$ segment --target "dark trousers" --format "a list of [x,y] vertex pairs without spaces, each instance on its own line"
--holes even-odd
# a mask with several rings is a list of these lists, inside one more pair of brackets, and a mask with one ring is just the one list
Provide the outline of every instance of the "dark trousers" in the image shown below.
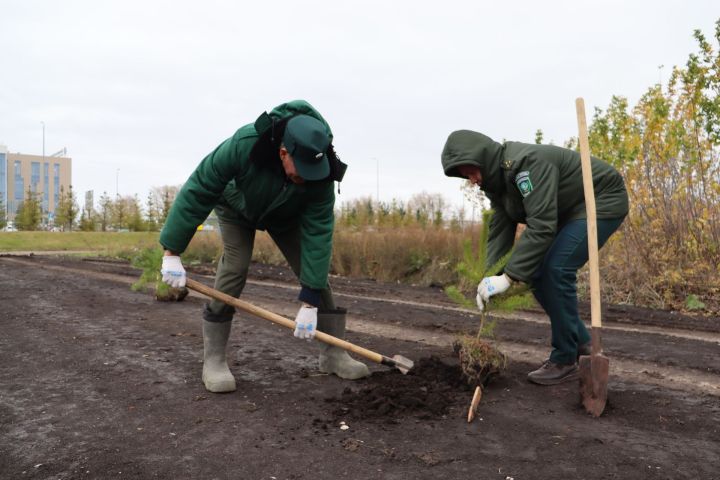
[[[532,286],[535,297],[550,318],[552,334],[552,352],[550,358],[553,363],[568,364],[576,362],[578,346],[590,341],[590,334],[578,315],[577,282],[577,272],[588,260],[587,219],[580,219],[569,222],[562,227],[544,258],[543,264],[533,277]],[[619,227],[625,218],[597,220],[598,247],[603,246],[608,239]]]
[[[215,280],[215,289],[234,297],[238,298],[245,286],[252,255],[256,230],[223,221],[219,219],[219,225],[223,243],[223,252],[218,263]],[[280,233],[268,232],[282,253],[299,279],[300,275],[301,255],[300,243],[301,237],[299,228],[286,232]],[[234,308],[220,301],[212,300],[206,307],[204,313],[205,320],[213,322],[222,322],[231,321],[234,313]],[[321,309],[335,309],[335,304],[329,284],[326,289],[321,291]]]

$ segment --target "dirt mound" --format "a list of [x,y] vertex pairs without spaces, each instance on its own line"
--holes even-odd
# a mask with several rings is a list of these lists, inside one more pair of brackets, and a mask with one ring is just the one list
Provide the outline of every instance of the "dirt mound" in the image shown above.
[[417,361],[413,369],[406,376],[397,371],[374,373],[361,388],[346,388],[339,397],[325,399],[330,403],[337,406],[332,413],[339,419],[381,419],[385,422],[392,423],[403,417],[413,417],[423,419],[437,418],[447,414],[449,407],[460,401],[466,400],[466,395],[457,395],[470,389],[463,378],[462,371],[456,360],[444,360],[434,356]]

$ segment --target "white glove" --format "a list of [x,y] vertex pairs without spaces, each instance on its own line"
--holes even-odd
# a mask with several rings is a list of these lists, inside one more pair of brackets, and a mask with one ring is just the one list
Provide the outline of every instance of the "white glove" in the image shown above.
[[186,286],[186,273],[179,256],[172,255],[170,256],[163,256],[162,267],[161,269],[162,279],[165,283],[175,288],[181,288]]
[[479,309],[482,313],[486,304],[491,296],[503,293],[509,288],[511,284],[508,276],[504,274],[498,276],[486,277],[478,284],[476,300]]
[[294,336],[298,338],[305,339],[309,341],[313,339],[316,333],[317,321],[317,315],[318,309],[314,307],[302,306],[299,310],[295,320],[296,323],[296,327],[294,331]]

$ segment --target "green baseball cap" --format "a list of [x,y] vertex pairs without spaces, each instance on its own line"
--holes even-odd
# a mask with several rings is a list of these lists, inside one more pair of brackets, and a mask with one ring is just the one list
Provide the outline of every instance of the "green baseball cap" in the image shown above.
[[297,115],[287,122],[283,138],[283,144],[293,158],[297,172],[302,178],[312,181],[326,178],[330,173],[330,166],[326,155],[326,151],[331,142],[328,130],[322,122],[308,115]]

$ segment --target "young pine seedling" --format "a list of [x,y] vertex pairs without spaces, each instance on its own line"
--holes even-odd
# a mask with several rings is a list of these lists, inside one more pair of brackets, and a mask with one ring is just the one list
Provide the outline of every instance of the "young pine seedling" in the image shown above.
[[[521,283],[513,286],[505,293],[491,297],[482,312],[479,312],[479,323],[476,335],[463,335],[457,338],[453,344],[454,353],[458,356],[463,373],[469,384],[477,386],[467,421],[471,421],[481,397],[482,391],[492,377],[499,374],[507,367],[507,356],[497,348],[495,334],[496,320],[489,315],[493,312],[511,312],[519,308],[526,308],[532,305],[534,301],[529,288]],[[455,302],[469,309],[477,310],[475,287],[483,278],[500,274],[512,253],[512,249],[492,265],[488,265],[488,246],[490,222],[493,214],[492,210],[483,211],[482,226],[477,243],[474,247],[469,239],[464,242],[463,260],[456,267],[459,277],[459,285],[449,286],[445,289],[447,295]]]
[[142,270],[141,277],[130,287],[134,291],[146,291],[149,285],[154,286],[155,298],[159,301],[182,301],[187,295],[189,291],[185,288],[178,289],[171,287],[162,281],[160,272],[162,265],[163,250],[160,248],[145,248],[132,258],[131,265]]

